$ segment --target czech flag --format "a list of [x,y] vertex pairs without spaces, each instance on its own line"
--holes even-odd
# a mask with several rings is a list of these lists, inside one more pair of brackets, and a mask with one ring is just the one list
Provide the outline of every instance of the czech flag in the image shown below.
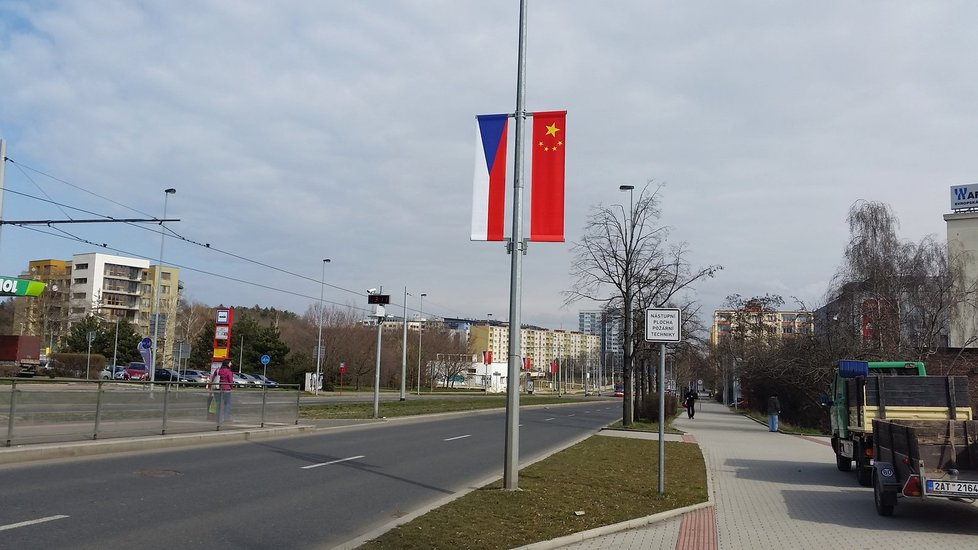
[[504,241],[504,234],[506,183],[506,162],[508,115],[504,114],[477,115],[477,133],[473,190],[471,240],[496,241]]
[[530,241],[539,242],[564,242],[564,184],[566,135],[565,131],[566,111],[533,112],[530,226]]

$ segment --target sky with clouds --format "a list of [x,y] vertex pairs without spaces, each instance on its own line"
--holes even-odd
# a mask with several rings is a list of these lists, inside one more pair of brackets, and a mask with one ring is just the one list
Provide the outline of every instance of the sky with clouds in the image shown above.
[[[212,305],[262,305],[302,312],[319,298],[323,257],[332,259],[326,270],[326,301],[365,307],[364,289],[383,286],[399,313],[405,286],[411,311],[424,291],[424,310],[443,316],[508,318],[510,261],[501,243],[469,242],[475,114],[515,111],[519,1],[394,0],[249,2],[234,0],[173,2],[0,0],[0,135],[8,144],[3,219],[92,218],[24,194],[112,217],[161,217],[166,187],[178,189],[166,203],[175,233],[240,257],[217,252],[168,236],[163,261],[182,266],[186,297]],[[978,135],[977,4],[970,2],[773,2],[529,1],[526,100],[528,111],[567,109],[566,243],[531,243],[523,264],[523,322],[575,330],[580,303],[564,308],[574,241],[580,238],[588,211],[594,204],[628,204],[618,186],[663,182],[663,218],[676,242],[687,242],[692,266],[723,265],[717,277],[695,287],[706,318],[730,294],[796,296],[810,306],[820,305],[848,238],[846,211],[859,199],[890,203],[906,240],[946,235],[942,214],[949,212],[949,186],[974,182]],[[0,274],[17,275],[31,259],[62,258],[93,251],[158,258],[160,234],[122,224],[60,225],[61,230],[109,249],[18,227],[4,226],[0,235]]]

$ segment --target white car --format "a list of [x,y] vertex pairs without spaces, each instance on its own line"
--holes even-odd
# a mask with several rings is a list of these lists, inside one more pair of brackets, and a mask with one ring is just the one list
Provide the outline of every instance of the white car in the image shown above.
[[118,365],[114,367],[114,373],[113,371],[113,367],[110,365],[104,368],[99,374],[99,378],[105,380],[119,380],[123,379],[124,373],[126,367],[122,365]]

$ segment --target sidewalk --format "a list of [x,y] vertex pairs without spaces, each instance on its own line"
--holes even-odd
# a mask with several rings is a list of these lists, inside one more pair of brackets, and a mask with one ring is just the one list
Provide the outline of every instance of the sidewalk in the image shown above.
[[838,472],[828,438],[768,432],[767,426],[730,411],[725,406],[705,399],[698,402],[694,420],[683,415],[673,424],[700,443],[710,478],[711,505],[637,528],[616,532],[562,547],[577,550],[660,548],[683,550],[740,550],[848,548],[911,548],[974,549],[978,532],[978,506],[937,499],[923,503],[916,499],[901,499],[893,518],[881,518],[874,509],[872,489],[859,486],[852,473]]

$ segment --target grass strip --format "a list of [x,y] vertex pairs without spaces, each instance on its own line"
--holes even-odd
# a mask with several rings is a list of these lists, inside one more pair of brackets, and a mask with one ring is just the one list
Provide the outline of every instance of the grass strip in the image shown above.
[[[394,417],[501,408],[506,407],[506,395],[493,395],[492,396],[451,399],[414,399],[403,401],[382,401],[379,405],[379,417]],[[373,417],[373,402],[357,402],[353,403],[302,404],[299,415],[301,419],[357,419]],[[547,396],[520,396],[520,406],[542,405],[583,402],[583,398]]]
[[519,491],[503,491],[501,481],[481,488],[390,531],[361,547],[373,549],[508,549],[703,502],[708,499],[707,480],[703,457],[697,444],[666,442],[665,494],[658,494],[658,442],[654,440],[595,436],[522,470],[519,477]]

